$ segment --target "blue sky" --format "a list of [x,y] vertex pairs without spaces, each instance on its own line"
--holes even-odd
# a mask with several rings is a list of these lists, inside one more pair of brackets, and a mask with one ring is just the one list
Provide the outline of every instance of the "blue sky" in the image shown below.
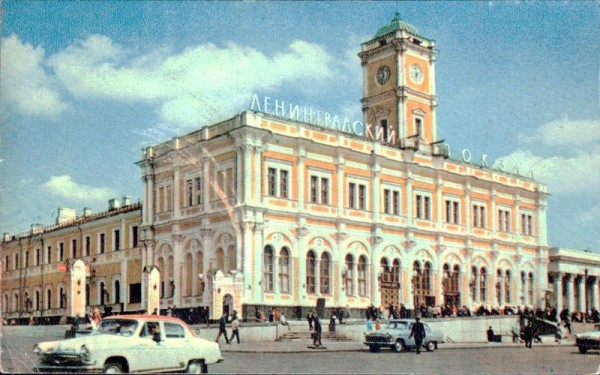
[[370,39],[399,9],[400,17],[437,43],[438,136],[448,142],[455,154],[466,147],[475,155],[488,154],[488,160],[505,170],[530,175],[549,186],[548,233],[550,245],[600,252],[600,61],[600,2],[341,2],[171,2],[117,1],[91,2],[2,1],[2,44],[0,66],[1,127],[0,132],[0,231],[14,233],[27,231],[32,223],[53,224],[58,206],[75,208],[80,215],[83,207],[92,207],[95,212],[107,210],[107,199],[129,195],[136,201],[142,197],[142,185],[136,164],[142,147],[229,117],[249,107],[253,94],[266,95],[360,119],[361,78],[360,43]]

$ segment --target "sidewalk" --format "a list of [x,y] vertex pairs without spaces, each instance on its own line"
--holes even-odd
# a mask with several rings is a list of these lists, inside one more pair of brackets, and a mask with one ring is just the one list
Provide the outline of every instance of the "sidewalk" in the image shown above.
[[[368,352],[368,347],[361,342],[351,341],[329,341],[323,340],[323,346],[327,349],[312,349],[308,347],[312,345],[312,340],[294,340],[251,342],[243,342],[243,335],[241,338],[241,344],[234,343],[227,345],[223,339],[220,343],[221,351],[225,353],[229,352],[252,353],[311,353],[334,352]],[[447,342],[439,345],[439,350],[458,349],[489,349],[512,348],[517,349],[519,348],[526,349],[523,343],[516,344],[511,342],[499,343],[477,342],[453,343]],[[542,336],[543,343],[533,343],[533,348],[542,347],[569,346],[575,345],[571,337],[569,340],[562,340],[561,344],[555,343],[554,336]]]

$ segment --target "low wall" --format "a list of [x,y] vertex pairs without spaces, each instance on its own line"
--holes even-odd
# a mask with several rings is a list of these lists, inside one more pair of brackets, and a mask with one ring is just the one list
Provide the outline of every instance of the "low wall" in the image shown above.
[[[428,324],[433,330],[442,331],[446,340],[454,342],[487,342],[486,330],[491,326],[496,335],[511,335],[512,327],[518,323],[518,316],[487,316],[485,317],[455,318],[423,319],[422,321]],[[337,325],[336,330],[340,333],[356,341],[363,341],[366,330],[366,323],[352,322],[348,324]],[[508,337],[503,337],[503,341],[512,339]],[[382,323],[382,327],[385,327],[385,323]]]
[[[278,326],[274,324],[245,324],[241,323],[239,330],[240,340],[248,342],[275,341],[279,333],[285,332],[282,329],[287,329],[286,327]],[[202,325],[191,326],[192,330],[200,337],[210,341],[214,341],[218,334],[218,327],[214,325],[208,328]],[[228,324],[227,329],[227,335],[231,336],[231,329]],[[223,342],[225,341],[222,337],[220,340]]]

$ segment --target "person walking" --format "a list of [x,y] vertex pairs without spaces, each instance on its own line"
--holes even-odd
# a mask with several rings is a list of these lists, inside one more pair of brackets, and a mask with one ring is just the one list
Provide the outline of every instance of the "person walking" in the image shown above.
[[531,321],[528,321],[524,329],[524,333],[523,334],[524,336],[525,346],[531,349],[532,349],[532,344],[534,336],[534,331],[533,326]]
[[286,319],[285,314],[286,313],[282,312],[280,318],[280,322],[283,326],[287,326],[289,331],[290,330],[291,330],[290,326]]
[[309,311],[307,315],[307,319],[309,326],[309,330],[312,331],[313,329],[314,318],[313,313],[312,311]]
[[423,343],[423,339],[426,337],[426,333],[424,327],[424,325],[420,322],[420,318],[416,316],[415,322],[412,326],[411,331],[409,338],[414,337],[415,344],[416,348],[416,354],[420,354],[420,350]]
[[233,338],[236,337],[237,339],[237,343],[240,344],[239,327],[240,324],[238,319],[236,315],[231,323],[232,332],[231,336],[229,340],[231,342],[233,342]]
[[97,330],[102,320],[102,317],[98,308],[95,308],[92,314],[91,320],[92,328],[92,329]]
[[215,341],[218,342],[222,334],[223,335],[225,339],[227,344],[231,344],[228,338],[226,328],[227,320],[227,316],[224,312],[223,314],[219,320],[219,331]]
[[317,314],[316,316],[316,313],[313,317],[313,324],[314,328],[313,339],[313,346],[318,347],[322,346],[321,338],[322,330],[321,324]]

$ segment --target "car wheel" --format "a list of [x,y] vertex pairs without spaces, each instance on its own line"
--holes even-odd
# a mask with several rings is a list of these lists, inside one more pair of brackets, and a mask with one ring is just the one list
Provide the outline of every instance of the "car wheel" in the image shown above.
[[202,371],[202,364],[200,361],[196,360],[191,360],[193,361],[190,361],[186,370],[186,373],[191,374],[199,374],[206,373]]
[[588,350],[588,348],[584,346],[579,346],[578,349],[579,347],[579,352],[582,354],[586,354]]
[[393,350],[397,353],[399,353],[405,350],[404,346],[404,342],[401,340],[397,340],[392,346],[392,350]]
[[370,345],[369,348],[370,352],[373,352],[374,353],[379,351],[379,347],[374,345]]
[[105,364],[103,369],[103,373],[108,374],[117,374],[124,373],[123,367],[122,367],[121,363],[115,362],[109,362]]
[[436,343],[434,341],[430,341],[426,343],[426,350],[430,352],[434,351],[436,348]]

